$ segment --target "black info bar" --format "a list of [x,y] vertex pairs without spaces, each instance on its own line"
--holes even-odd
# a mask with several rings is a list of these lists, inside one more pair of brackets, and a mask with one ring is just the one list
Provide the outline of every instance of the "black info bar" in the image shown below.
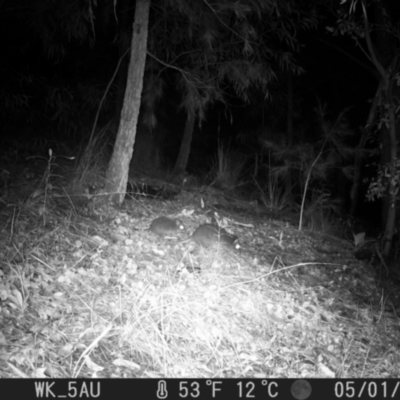
[[193,399],[197,400],[208,399],[225,400],[248,399],[304,400],[309,399],[323,400],[338,399],[400,399],[400,379],[244,379],[0,379],[0,398],[5,399],[105,399],[113,400],[136,399],[150,400],[169,399],[175,400],[184,399]]

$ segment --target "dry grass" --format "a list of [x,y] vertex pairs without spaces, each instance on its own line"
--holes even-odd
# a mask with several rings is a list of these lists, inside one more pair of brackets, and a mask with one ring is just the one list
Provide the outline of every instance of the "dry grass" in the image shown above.
[[255,178],[254,182],[259,192],[258,197],[265,208],[272,210],[279,211],[286,211],[289,209],[293,209],[295,205],[291,197],[289,192],[284,189],[282,184],[280,183],[278,179],[271,175],[267,183],[266,187],[262,187]]
[[[146,230],[154,216],[177,214],[189,230],[185,236],[207,220],[203,212],[198,212],[201,200],[214,198],[209,188],[191,195],[187,192],[167,205],[161,201],[130,201],[124,209],[98,208],[83,217],[55,177],[51,156],[43,171],[43,178],[27,186],[26,193],[20,200],[3,195],[0,208],[0,377],[272,377],[399,377],[399,318],[394,310],[400,303],[396,288],[389,286],[378,290],[374,272],[353,258],[351,244],[318,235],[299,231],[283,222],[263,221],[249,213],[233,218],[248,223],[227,227],[239,236],[242,251],[235,253],[223,248],[199,249],[194,244],[178,245],[176,240],[156,238]],[[90,161],[97,153],[93,142],[88,148],[74,177],[82,187],[87,185],[87,178],[99,170],[100,164]],[[189,200],[198,206],[186,208]]]
[[229,191],[233,191],[243,184],[242,180],[245,168],[246,159],[238,153],[232,152],[226,149],[221,145],[219,145],[217,155],[211,166],[211,170],[210,174],[213,180],[213,186]]
[[[326,259],[314,251],[322,242],[283,224],[264,224],[255,229],[240,231],[243,253],[232,253],[224,249],[198,250],[195,245],[179,246],[172,240],[154,238],[150,232],[131,228],[145,229],[149,224],[152,215],[144,207],[141,219],[132,217],[129,210],[98,209],[98,218],[86,218],[49,212],[46,227],[33,211],[35,204],[28,204],[18,213],[5,208],[0,210],[1,226],[0,321],[2,350],[0,360],[0,377],[323,377],[399,377],[398,318],[387,312],[388,298],[370,294],[376,283],[372,273],[356,261],[338,255]],[[199,222],[192,214],[183,221],[194,226]],[[167,210],[153,205],[153,212],[166,214]],[[347,248],[341,243],[337,246],[343,254]]]
[[323,192],[315,192],[311,197],[310,201],[305,202],[303,217],[304,219],[304,225],[310,230],[332,234],[343,229],[340,225],[342,210],[341,206],[329,193]]

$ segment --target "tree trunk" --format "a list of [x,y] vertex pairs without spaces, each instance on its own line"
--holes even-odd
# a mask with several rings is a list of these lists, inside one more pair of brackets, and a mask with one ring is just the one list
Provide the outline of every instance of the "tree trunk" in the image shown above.
[[[292,74],[289,70],[288,74],[287,89],[287,93],[288,97],[287,98],[287,147],[289,150],[289,155],[293,144],[293,83]],[[285,179],[285,193],[292,198],[292,193],[293,181],[292,179],[293,171],[291,167],[293,165],[291,156],[289,156],[289,160],[287,172]]]
[[184,133],[180,148],[179,154],[174,168],[174,173],[178,175],[178,174],[183,173],[186,169],[190,153],[191,145],[193,134],[194,127],[195,117],[194,113],[188,112],[184,130]]
[[133,25],[133,31],[131,47],[131,54],[128,72],[127,83],[119,128],[111,159],[107,170],[105,191],[109,194],[111,200],[120,205],[125,197],[128,178],[129,168],[134,146],[143,85],[143,77],[144,73],[147,47],[148,25],[150,4],[151,0],[136,0],[135,19]]
[[388,110],[388,132],[390,147],[390,171],[388,197],[388,209],[384,235],[383,255],[387,260],[389,258],[393,242],[393,237],[395,232],[396,212],[396,197],[399,183],[395,180],[396,174],[397,148],[396,121],[395,106],[393,98],[392,91],[393,78],[391,78],[385,94],[386,94],[386,98]]
[[116,84],[115,109],[115,115],[116,121],[120,121],[121,112],[123,104],[126,84],[129,58],[126,53],[129,49],[129,40],[130,32],[129,28],[130,24],[130,0],[119,0],[119,8],[120,10],[118,20],[118,48],[119,58],[122,58],[115,82]]
[[[381,105],[382,110],[387,110],[384,116],[388,119],[384,122],[382,117],[380,122],[386,124],[387,132],[387,138],[389,146],[389,174],[388,178],[389,182],[387,194],[388,198],[388,211],[385,223],[383,250],[384,259],[388,259],[390,254],[395,230],[396,210],[396,190],[399,188],[395,178],[396,174],[397,147],[396,122],[396,118],[395,105],[393,97],[393,85],[395,82],[396,73],[399,68],[398,62],[399,56],[394,50],[394,57],[390,64],[385,68],[383,64],[379,60],[374,46],[371,39],[369,23],[366,11],[367,9],[366,0],[362,0],[365,38],[368,50],[371,60],[382,79],[383,90],[382,91],[383,97]],[[382,7],[378,11],[378,15],[386,11]]]

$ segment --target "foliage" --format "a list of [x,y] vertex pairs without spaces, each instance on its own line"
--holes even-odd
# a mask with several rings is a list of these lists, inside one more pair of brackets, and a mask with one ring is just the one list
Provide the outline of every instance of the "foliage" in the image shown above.
[[[354,40],[358,47],[365,55],[369,59],[371,59],[368,49],[365,48],[363,43],[366,39],[365,20],[362,19],[366,17],[369,10],[373,15],[373,8],[371,6],[373,2],[369,2],[365,0],[343,0],[335,10],[337,17],[335,27],[326,28],[335,35],[345,35],[350,37]],[[398,42],[400,39],[398,23],[396,19],[396,13],[394,13],[395,5],[391,6],[389,2],[376,2],[382,13],[382,18],[376,18],[376,22],[367,21],[369,33],[373,35],[380,31],[384,30],[390,37]],[[374,50],[379,52],[379,49]]]
[[327,119],[325,110],[322,106],[317,111],[320,120],[319,127],[319,132],[320,138],[310,143],[301,143],[296,145],[276,144],[265,140],[263,143],[264,149],[269,151],[274,159],[281,164],[271,168],[270,174],[275,178],[283,182],[288,174],[292,174],[295,180],[299,182],[302,200],[300,219],[300,230],[302,225],[302,219],[307,193],[310,188],[314,190],[321,190],[325,182],[335,174],[340,173],[345,177],[350,180],[352,179],[352,166],[347,162],[355,155],[355,150],[346,142],[354,133],[349,127],[345,117],[345,110],[332,122]]
[[[370,110],[366,128],[371,128],[375,124],[382,134],[381,163],[389,163],[380,170],[377,178],[374,182],[369,193],[370,197],[381,196],[387,187],[388,201],[382,203],[385,216],[383,258],[389,259],[393,240],[395,234],[396,214],[396,200],[398,189],[397,159],[398,147],[398,96],[396,92],[396,84],[399,67],[399,56],[398,49],[400,42],[400,33],[398,21],[398,2],[369,2],[365,0],[353,0],[339,10],[344,17],[338,21],[339,30],[342,34],[346,34],[353,38],[373,66],[375,75],[379,77],[379,86]],[[363,47],[360,42],[361,37],[363,41]],[[381,178],[385,177],[386,182]],[[369,14],[373,15],[372,19]]]
[[[75,41],[82,43],[85,40],[89,40],[90,45],[94,45],[94,17],[92,5],[92,1],[88,0],[83,1],[79,0],[60,1],[46,0],[25,3],[30,8],[30,12],[26,13],[28,28],[32,35],[31,37],[39,40],[48,57],[58,63],[66,54],[66,44]],[[96,5],[96,1],[94,0],[93,5]]]
[[237,96],[247,101],[253,92],[261,92],[268,97],[268,84],[275,79],[277,70],[291,70],[299,74],[300,68],[295,65],[292,53],[299,49],[297,38],[298,31],[315,26],[316,18],[313,8],[290,0],[278,2],[272,1],[261,2],[254,0],[249,2],[221,0],[211,5],[202,1],[186,1],[170,0],[165,7],[155,8],[155,22],[149,40],[149,56],[158,61],[162,67],[171,67],[174,71],[178,71],[177,86],[182,94],[181,108],[196,112],[200,120],[204,118],[206,107],[217,100],[228,103],[231,96]]
[[[392,172],[388,163],[384,165],[379,166],[377,173],[377,177],[372,179],[370,182],[366,197],[368,201],[373,201],[383,197],[387,195],[389,190],[394,190],[390,194],[399,201],[400,177],[400,161],[398,158],[395,162],[395,168]],[[391,186],[390,181],[393,181]]]
[[351,179],[352,175],[352,168],[344,163],[354,157],[355,151],[346,141],[355,133],[349,127],[345,117],[345,110],[338,116],[335,121],[331,122],[327,120],[325,108],[319,107],[316,111],[320,118],[319,130],[320,138],[310,143],[300,143],[296,145],[276,144],[267,140],[262,141],[264,151],[269,151],[275,161],[281,164],[271,168],[271,175],[277,178],[284,179],[287,174],[292,170],[298,179],[303,189],[307,178],[311,173],[311,181],[326,181],[334,171],[340,170],[346,178]]

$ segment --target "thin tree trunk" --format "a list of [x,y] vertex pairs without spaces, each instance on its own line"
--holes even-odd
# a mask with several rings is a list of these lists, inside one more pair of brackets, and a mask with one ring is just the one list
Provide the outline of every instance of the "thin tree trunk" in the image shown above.
[[190,153],[192,139],[193,135],[195,116],[192,112],[188,112],[184,130],[184,134],[182,140],[178,157],[175,166],[174,170],[175,174],[183,173],[186,169]]
[[389,200],[388,205],[388,210],[384,234],[383,256],[387,259],[389,259],[395,230],[396,214],[396,199],[398,184],[395,179],[396,173],[397,147],[396,132],[396,123],[395,106],[392,94],[392,81],[386,91],[386,98],[388,105],[389,128],[388,131],[390,146],[390,171],[388,197]]
[[149,12],[151,0],[136,0],[135,19],[133,25],[133,30],[130,61],[129,65],[127,83],[119,128],[111,159],[109,165],[106,176],[106,183],[105,190],[109,195],[111,200],[120,205],[125,197],[128,178],[129,166],[132,156],[135,141],[137,124],[141,99],[147,47],[148,28]]
[[[289,70],[288,77],[287,88],[288,92],[287,105],[287,146],[289,150],[289,154],[293,144],[293,83],[292,74]],[[292,179],[293,171],[291,167],[292,165],[292,157],[288,156],[290,157],[288,165],[287,174],[285,178],[285,193],[292,197],[292,189],[293,183]]]
[[130,0],[119,0],[120,11],[118,21],[118,49],[119,57],[122,58],[115,82],[116,86],[115,107],[115,116],[117,121],[119,121],[123,104],[127,78],[127,74],[129,57],[125,54],[129,49],[129,28],[130,24],[129,20],[130,12],[129,13],[130,4]]

